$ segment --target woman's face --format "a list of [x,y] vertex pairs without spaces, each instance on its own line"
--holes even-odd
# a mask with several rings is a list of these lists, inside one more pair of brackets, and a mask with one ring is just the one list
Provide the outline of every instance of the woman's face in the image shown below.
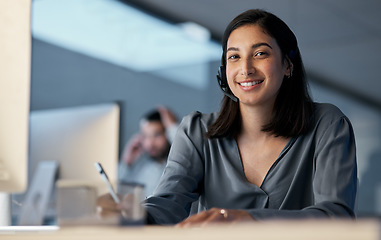
[[260,105],[267,105],[273,107],[277,95],[283,80],[284,76],[289,74],[288,65],[282,58],[281,51],[275,39],[266,34],[260,26],[256,25],[244,25],[234,30],[230,35],[227,42],[226,63],[226,74],[229,86],[234,95],[239,98],[240,104],[257,106]]

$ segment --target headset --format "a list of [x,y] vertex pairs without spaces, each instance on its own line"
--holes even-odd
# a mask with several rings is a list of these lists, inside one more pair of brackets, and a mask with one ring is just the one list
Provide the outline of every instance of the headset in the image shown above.
[[223,65],[222,65],[219,67],[218,74],[216,75],[218,83],[220,87],[220,88],[224,94],[235,102],[238,102],[238,98],[234,96],[229,88],[228,83],[226,77],[226,67]]

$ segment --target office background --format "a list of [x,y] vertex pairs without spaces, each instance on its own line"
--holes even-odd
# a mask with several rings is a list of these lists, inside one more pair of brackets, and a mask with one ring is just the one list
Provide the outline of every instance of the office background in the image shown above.
[[380,216],[381,210],[381,106],[379,72],[381,57],[381,14],[381,2],[376,0],[300,1],[296,0],[278,1],[240,0],[236,1],[222,0],[127,0],[123,1],[103,0],[32,0],[32,69],[31,110],[49,109],[115,101],[119,101],[121,109],[120,149],[138,129],[138,120],[141,115],[159,104],[169,106],[180,118],[195,110],[205,112],[218,111],[222,95],[218,87],[215,77],[220,61],[219,41],[225,27],[234,16],[249,8],[263,8],[276,14],[288,23],[298,38],[313,97],[318,102],[330,102],[340,107],[352,122],[356,134],[359,172],[358,216]]

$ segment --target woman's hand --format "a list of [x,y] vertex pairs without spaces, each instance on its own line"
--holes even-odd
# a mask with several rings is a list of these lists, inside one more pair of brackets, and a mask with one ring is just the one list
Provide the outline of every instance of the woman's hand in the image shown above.
[[102,195],[97,198],[97,213],[102,219],[110,217],[114,217],[120,215],[121,211],[121,207],[117,204],[116,204],[111,195],[107,193],[107,194]]
[[254,218],[250,214],[245,211],[241,210],[222,209],[216,208],[212,208],[212,209],[193,215],[176,225],[176,227],[187,227],[200,226],[202,227],[214,224],[223,223],[230,223],[247,222],[254,221]]
[[127,194],[123,196],[118,196],[120,200],[120,204],[117,204],[109,193],[102,195],[97,198],[97,214],[98,214],[100,218],[104,219],[112,217],[118,217],[122,216],[125,218],[131,218],[133,213],[132,212],[133,210],[134,198],[132,194]]

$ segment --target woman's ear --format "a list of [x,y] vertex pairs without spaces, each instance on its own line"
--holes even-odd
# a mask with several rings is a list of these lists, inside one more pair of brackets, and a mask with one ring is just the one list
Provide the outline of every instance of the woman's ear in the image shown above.
[[289,57],[287,55],[285,60],[287,65],[285,76],[288,78],[291,78],[293,73],[293,64]]

